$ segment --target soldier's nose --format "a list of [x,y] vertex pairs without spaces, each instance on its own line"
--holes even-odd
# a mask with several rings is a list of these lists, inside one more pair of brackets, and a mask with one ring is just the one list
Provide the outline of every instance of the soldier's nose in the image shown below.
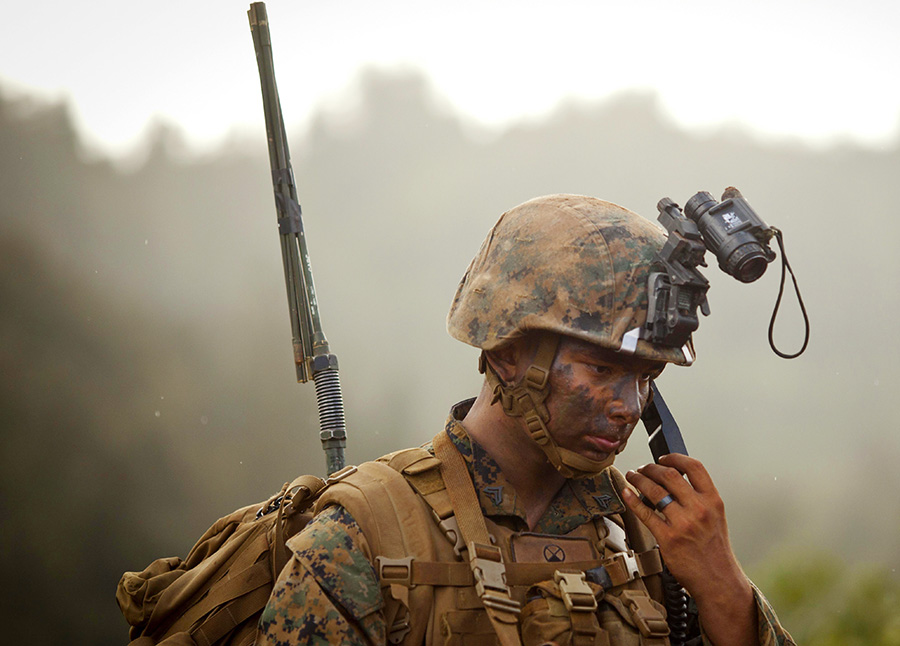
[[613,423],[625,425],[635,425],[639,419],[641,412],[641,404],[639,380],[634,377],[622,379],[616,390],[615,394],[607,408],[607,415]]

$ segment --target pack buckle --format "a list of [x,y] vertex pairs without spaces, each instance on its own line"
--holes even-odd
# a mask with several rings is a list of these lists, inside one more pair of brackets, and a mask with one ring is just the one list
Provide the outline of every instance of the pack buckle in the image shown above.
[[640,572],[637,559],[632,550],[622,552],[618,552],[611,557],[620,562],[623,567],[627,577],[627,581],[631,581],[640,577]]
[[456,556],[461,556],[461,552],[465,547],[460,529],[455,515],[451,515],[442,520],[433,509],[432,512],[438,523],[440,529],[451,543],[453,543],[453,550]]
[[376,559],[377,574],[382,586],[399,585],[409,588],[413,588],[412,577],[412,562],[415,558],[411,556],[397,559],[387,558],[379,555]]

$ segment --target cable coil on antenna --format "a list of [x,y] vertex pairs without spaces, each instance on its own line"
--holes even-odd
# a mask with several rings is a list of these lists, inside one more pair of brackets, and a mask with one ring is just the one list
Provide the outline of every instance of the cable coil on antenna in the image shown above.
[[334,473],[345,467],[343,451],[346,443],[346,427],[342,394],[338,369],[328,368],[317,372],[313,376],[319,413],[320,429],[320,436],[326,455],[328,466],[328,473]]

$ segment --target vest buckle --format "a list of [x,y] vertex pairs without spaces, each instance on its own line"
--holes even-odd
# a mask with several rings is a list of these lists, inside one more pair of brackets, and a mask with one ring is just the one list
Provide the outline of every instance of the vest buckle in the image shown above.
[[584,572],[571,570],[555,570],[554,575],[554,581],[558,584],[565,607],[570,612],[593,612],[597,610],[598,604],[593,591],[587,583]]
[[641,593],[631,590],[626,590],[620,596],[625,602],[639,631],[642,636],[651,638],[655,637],[659,638],[669,635],[670,630],[665,617],[661,611],[653,605],[650,598]]
[[499,547],[470,541],[467,547],[471,569],[475,578],[476,591],[483,604],[487,607],[506,613],[519,614],[521,607],[519,603],[511,598],[510,591],[506,583],[506,574],[501,551]]
[[624,567],[629,581],[633,580],[640,577],[640,572],[637,559],[633,551],[629,550],[629,551],[618,553],[613,556],[621,561]]
[[412,630],[409,621],[409,612],[401,608],[401,612],[387,631],[387,638],[390,643],[395,645],[401,643],[405,638],[407,634]]

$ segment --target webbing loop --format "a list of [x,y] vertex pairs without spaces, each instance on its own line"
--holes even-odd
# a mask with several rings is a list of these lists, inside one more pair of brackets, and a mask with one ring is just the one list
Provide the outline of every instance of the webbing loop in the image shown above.
[[[768,338],[771,349],[780,357],[790,359],[798,357],[804,352],[808,344],[810,332],[810,324],[804,303],[801,296],[795,275],[787,259],[783,242],[783,234],[779,229],[772,227],[781,252],[782,263],[781,268],[781,276],[778,294],[768,329]],[[790,272],[792,280],[805,325],[805,334],[802,346],[796,353],[790,354],[782,352],[776,348],[774,340],[774,324],[784,291],[786,271]]]

